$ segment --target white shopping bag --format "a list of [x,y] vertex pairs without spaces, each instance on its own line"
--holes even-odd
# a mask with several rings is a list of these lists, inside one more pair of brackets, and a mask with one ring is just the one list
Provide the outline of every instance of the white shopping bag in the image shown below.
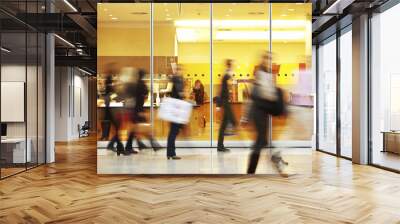
[[162,100],[158,114],[159,119],[175,123],[184,124],[188,123],[190,119],[191,114],[193,105],[190,103],[183,100],[175,99],[176,98],[167,97]]

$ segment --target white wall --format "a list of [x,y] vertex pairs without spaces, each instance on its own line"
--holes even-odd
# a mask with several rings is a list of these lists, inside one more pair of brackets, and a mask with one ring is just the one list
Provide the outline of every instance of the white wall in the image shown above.
[[56,80],[55,87],[56,85],[55,98],[55,124],[56,126],[55,141],[67,141],[79,138],[78,125],[83,125],[85,121],[88,121],[88,78],[82,75],[85,75],[75,68],[69,67],[56,67]]

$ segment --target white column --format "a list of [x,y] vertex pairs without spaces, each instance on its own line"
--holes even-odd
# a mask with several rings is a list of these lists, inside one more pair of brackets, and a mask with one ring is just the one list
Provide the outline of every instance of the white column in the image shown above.
[[352,70],[353,73],[352,78],[352,92],[353,96],[352,103],[352,159],[354,163],[361,164],[368,164],[368,15],[363,15],[354,19],[352,26],[353,31],[352,38],[352,65],[353,63]]
[[46,73],[46,117],[46,163],[51,163],[55,161],[55,147],[54,143],[55,129],[55,43],[53,34],[47,34],[46,39],[46,63],[47,61]]

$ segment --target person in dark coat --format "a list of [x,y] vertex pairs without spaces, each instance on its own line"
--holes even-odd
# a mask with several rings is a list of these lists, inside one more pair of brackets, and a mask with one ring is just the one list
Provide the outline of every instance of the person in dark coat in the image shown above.
[[[146,117],[142,114],[144,111],[144,104],[147,97],[149,93],[148,88],[144,80],[144,77],[146,73],[146,71],[142,69],[138,69],[138,79],[136,83],[134,92],[136,103],[135,101],[135,105],[133,117],[133,123],[137,124],[142,123],[146,123],[147,121]],[[127,145],[126,147],[130,149],[132,148],[133,139],[136,137],[137,143],[140,150],[147,147],[141,140],[139,137],[135,136],[135,133],[132,132],[129,136],[128,138]],[[151,133],[146,133],[146,137],[150,142],[151,146],[153,149],[155,151],[161,148],[161,147],[157,142],[152,136]]]
[[217,103],[217,107],[222,107],[223,109],[223,116],[219,131],[219,133],[217,149],[219,152],[229,152],[230,150],[224,146],[224,138],[227,127],[230,125],[235,128],[237,124],[231,107],[229,89],[229,85],[230,81],[232,78],[233,60],[229,59],[227,59],[225,63],[226,67],[226,70],[222,80],[222,84],[221,89],[219,100]]
[[[250,118],[255,125],[257,136],[252,149],[249,159],[247,174],[255,174],[258,163],[261,150],[267,145],[268,116],[268,112],[266,111],[258,104],[262,102],[256,99],[262,99],[270,101],[276,101],[278,97],[272,72],[271,64],[272,56],[270,52],[265,52],[262,56],[261,62],[257,69],[255,73],[255,81],[252,92],[251,96],[252,100],[250,112]],[[276,153],[272,153],[271,160],[282,176],[287,176],[286,166],[287,168],[288,163],[283,160],[279,152],[274,152]]]

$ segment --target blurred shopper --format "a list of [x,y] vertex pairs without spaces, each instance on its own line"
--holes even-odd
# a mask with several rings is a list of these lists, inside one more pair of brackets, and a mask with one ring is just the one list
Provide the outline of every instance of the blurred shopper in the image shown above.
[[205,95],[204,86],[201,82],[200,80],[196,80],[194,84],[194,85],[191,96],[194,100],[196,103],[196,105],[203,105],[204,103],[204,99]]
[[129,123],[128,127],[128,139],[125,148],[124,155],[135,154],[138,152],[133,150],[132,143],[135,136],[134,127],[136,116],[135,110],[136,110],[136,100],[137,84],[138,78],[137,71],[133,68],[127,67],[122,70],[121,78],[124,80],[123,87],[123,93],[125,104],[124,104]]
[[[137,128],[144,126],[150,126],[147,122],[147,121],[146,117],[142,114],[144,111],[144,104],[147,97],[149,93],[148,88],[144,80],[143,80],[145,76],[146,72],[145,70],[141,69],[139,69],[138,74],[138,80],[136,86],[135,99],[136,97],[136,103],[134,113],[135,111],[134,117]],[[150,129],[148,130],[141,130],[144,135],[149,141],[154,151],[156,151],[161,148],[161,147],[153,137]],[[146,146],[143,142],[142,142],[138,136],[136,136],[138,146],[140,150],[147,147]]]
[[121,121],[117,118],[115,113],[112,112],[110,107],[111,97],[112,94],[115,94],[116,90],[115,86],[116,84],[113,80],[113,75],[117,73],[115,67],[114,63],[107,65],[106,79],[105,88],[105,120],[109,121],[109,125],[105,131],[104,136],[108,138],[109,133],[110,129],[110,126],[113,125],[115,129],[115,133],[113,137],[111,139],[107,146],[107,149],[114,150],[115,145],[116,143],[117,152],[118,157],[120,154],[124,152],[124,148],[122,143],[120,140],[119,134],[121,126]]
[[110,107],[111,97],[114,91],[113,90],[113,75],[115,75],[115,68],[114,64],[108,64],[106,68],[106,74],[104,86],[104,94],[105,112],[104,119],[102,123],[102,133],[101,140],[108,140],[111,126],[111,123],[115,124],[114,123]]
[[[251,107],[249,117],[254,122],[257,134],[256,140],[253,146],[249,160],[249,164],[247,172],[249,174],[254,174],[256,170],[261,150],[261,149],[267,145],[267,139],[266,139],[268,124],[268,114],[273,115],[279,115],[284,113],[283,95],[280,89],[276,88],[272,73],[271,62],[271,52],[267,52],[262,55],[260,66],[259,65],[255,74],[255,82],[253,88],[251,97],[252,99]],[[271,160],[282,176],[288,176],[285,169],[288,164],[283,160],[279,152],[272,153]]]
[[219,98],[217,102],[217,106],[218,108],[222,107],[223,109],[223,116],[219,131],[218,144],[218,148],[216,149],[220,152],[229,152],[230,150],[224,146],[224,137],[226,134],[226,130],[228,126],[235,128],[237,123],[234,116],[229,99],[230,99],[229,88],[231,82],[233,71],[233,60],[229,59],[228,58],[225,62],[226,70],[222,80],[222,84]]
[[[167,145],[167,159],[171,159],[176,160],[182,159],[180,157],[176,156],[176,149],[175,144],[176,138],[180,131],[183,127],[183,124],[182,124],[171,122],[170,124],[170,128],[168,136]],[[178,65],[175,70],[173,75],[171,78],[172,88],[171,92],[170,97],[177,99],[183,100],[184,98],[184,81],[182,75],[182,69],[181,65]]]

